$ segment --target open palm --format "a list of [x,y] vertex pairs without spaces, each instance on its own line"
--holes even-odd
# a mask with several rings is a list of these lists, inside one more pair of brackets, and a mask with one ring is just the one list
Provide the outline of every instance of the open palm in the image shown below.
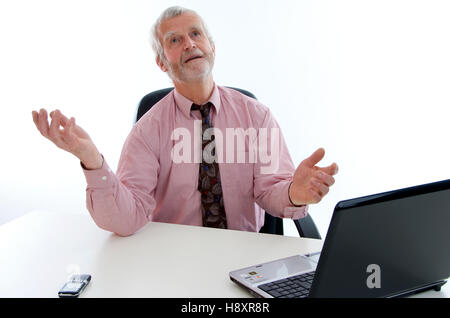
[[75,119],[73,117],[69,119],[58,110],[56,110],[50,113],[51,121],[49,125],[47,111],[42,108],[39,112],[35,111],[32,112],[33,120],[37,128],[43,136],[50,140],[58,147],[73,154],[81,160],[86,165],[98,167],[99,159],[101,156],[88,134],[79,126],[75,123]]
[[324,158],[325,151],[322,147],[316,151],[308,158],[302,161],[302,162],[295,171],[292,184],[290,188],[289,195],[293,203],[297,205],[311,204],[320,202],[325,195],[329,192],[329,187],[336,183],[333,177],[338,171],[338,167],[336,163],[334,163],[330,166],[321,168],[315,165]]

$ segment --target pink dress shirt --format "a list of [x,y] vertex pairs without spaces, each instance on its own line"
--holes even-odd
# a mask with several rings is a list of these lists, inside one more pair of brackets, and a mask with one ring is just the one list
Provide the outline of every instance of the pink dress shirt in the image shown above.
[[[199,113],[191,110],[192,102],[174,90],[156,104],[135,124],[124,144],[116,174],[112,172],[105,159],[102,168],[95,170],[83,170],[87,183],[86,195],[87,207],[96,224],[101,228],[123,236],[132,235],[150,221],[202,226],[201,203],[201,195],[197,188],[198,182],[199,164],[194,155],[196,147],[192,151],[191,161],[173,162],[173,149],[183,138],[174,138],[174,130],[181,128],[195,136],[194,122],[201,119]],[[279,137],[279,148],[278,169],[273,173],[262,173],[262,167],[270,165],[260,161],[237,160],[237,152],[244,151],[247,159],[249,152],[250,138],[245,139],[245,148],[241,149],[236,145],[234,152],[235,160],[227,161],[226,147],[216,149],[218,156],[223,156],[223,162],[219,162],[222,190],[228,225],[228,229],[258,232],[264,224],[264,209],[273,216],[296,219],[306,217],[308,206],[294,207],[289,200],[288,191],[295,169],[280,130]],[[209,100],[213,105],[211,109],[211,121],[214,128],[223,132],[223,144],[227,142],[226,128],[241,128],[245,131],[251,127],[258,131],[262,128],[268,128],[268,155],[272,152],[270,128],[280,129],[278,124],[267,107],[256,100],[248,97],[232,89],[216,85]]]

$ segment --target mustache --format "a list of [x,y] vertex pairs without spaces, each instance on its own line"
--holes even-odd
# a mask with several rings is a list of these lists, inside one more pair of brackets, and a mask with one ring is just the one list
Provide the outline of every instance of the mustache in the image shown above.
[[205,53],[199,49],[195,49],[195,50],[190,51],[186,53],[181,56],[181,62],[185,63],[190,57],[194,56],[211,57],[212,53],[210,54]]

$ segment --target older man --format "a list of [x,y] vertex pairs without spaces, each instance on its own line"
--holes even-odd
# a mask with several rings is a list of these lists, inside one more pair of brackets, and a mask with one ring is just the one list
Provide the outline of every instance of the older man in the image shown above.
[[[318,203],[327,193],[335,181],[333,175],[337,173],[337,164],[322,168],[314,166],[324,157],[324,149],[319,149],[295,169],[277,123],[266,106],[231,89],[216,85],[212,75],[215,57],[215,45],[203,21],[194,11],[178,7],[171,7],[164,11],[153,27],[153,47],[156,53],[156,63],[172,79],[175,89],[154,106],[133,128],[124,145],[116,174],[111,171],[106,161],[85,131],[75,123],[75,119],[66,117],[58,109],[50,113],[51,121],[49,125],[46,109],[32,112],[34,122],[41,134],[63,149],[79,157],[87,182],[86,196],[88,209],[97,226],[122,236],[132,235],[149,221],[164,222],[251,231],[259,231],[264,222],[264,209],[275,216],[294,219],[306,216],[308,204]],[[183,160],[175,160],[178,154]]]

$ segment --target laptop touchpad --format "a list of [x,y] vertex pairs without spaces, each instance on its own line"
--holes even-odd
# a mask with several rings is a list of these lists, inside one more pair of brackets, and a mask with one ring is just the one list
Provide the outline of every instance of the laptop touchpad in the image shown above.
[[295,256],[259,265],[253,267],[243,271],[240,276],[246,280],[250,283],[259,283],[263,281],[267,281],[275,279],[279,279],[296,274],[300,274],[306,272],[314,271],[317,265],[314,261],[311,261],[305,257],[300,255]]

